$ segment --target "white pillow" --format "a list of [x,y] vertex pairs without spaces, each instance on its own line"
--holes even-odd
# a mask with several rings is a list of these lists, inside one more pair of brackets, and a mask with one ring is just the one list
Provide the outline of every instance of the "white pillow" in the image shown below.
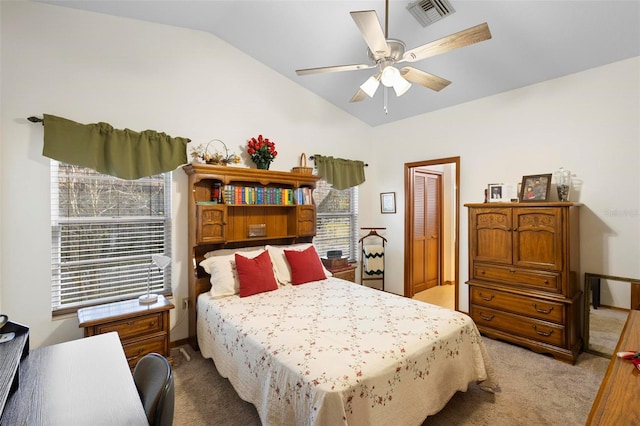
[[245,247],[230,249],[221,249],[208,252],[203,255],[205,259],[210,257],[217,256],[222,256],[236,253],[237,252],[243,252],[250,251],[250,252],[258,250],[263,250],[266,248],[263,246],[254,246],[252,247]]
[[210,295],[214,298],[219,298],[239,294],[239,282],[236,268],[235,253],[237,252],[248,258],[254,258],[266,251],[261,248],[253,251],[245,250],[236,250],[229,254],[212,256],[201,261],[200,264],[206,272],[211,275],[210,281],[211,285]]
[[[292,280],[290,267],[283,250],[289,250],[302,251],[312,246],[313,246],[317,255],[317,250],[311,243],[301,243],[301,244],[274,246],[268,245],[264,248],[269,252],[276,276],[277,281],[282,285],[290,285]],[[333,276],[323,265],[323,269],[327,278]]]

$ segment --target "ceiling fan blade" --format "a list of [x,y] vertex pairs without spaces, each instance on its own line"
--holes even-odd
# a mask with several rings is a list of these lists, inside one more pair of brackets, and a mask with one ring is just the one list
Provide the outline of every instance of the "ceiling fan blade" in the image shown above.
[[411,62],[417,61],[440,54],[462,47],[483,41],[492,38],[487,22],[450,35],[440,39],[409,50],[404,53],[402,61]]
[[359,102],[367,98],[367,96],[365,92],[361,89],[359,89],[350,100],[351,103],[355,102]]
[[451,81],[445,79],[429,73],[420,70],[412,67],[403,67],[400,71],[401,75],[407,80],[411,82],[436,91],[440,91],[451,83]]
[[361,33],[371,52],[376,59],[383,58],[389,55],[390,49],[387,43],[386,38],[379,21],[376,13],[373,9],[366,11],[354,11],[350,13]]
[[351,65],[345,65],[324,67],[304,69],[297,70],[295,71],[298,76],[321,73],[339,72],[356,70],[369,69],[376,67],[376,65],[362,64],[355,64]]

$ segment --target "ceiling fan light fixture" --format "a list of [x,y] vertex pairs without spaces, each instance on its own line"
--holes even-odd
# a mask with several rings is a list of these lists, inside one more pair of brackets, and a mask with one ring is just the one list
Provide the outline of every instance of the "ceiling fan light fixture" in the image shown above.
[[369,77],[360,87],[360,89],[364,92],[370,97],[372,98],[375,94],[380,84],[380,82],[379,78],[380,74],[379,74]]
[[396,96],[400,97],[401,96],[408,91],[412,84],[402,77],[403,76],[398,75],[398,77],[395,82],[393,86]]
[[402,78],[398,69],[390,65],[385,67],[382,71],[381,76],[381,81],[384,86],[389,87],[393,87],[398,78]]
[[382,71],[381,76],[381,80],[382,84],[386,87],[393,87],[395,92],[398,97],[403,95],[412,85],[403,77],[398,69],[390,65],[385,67]]

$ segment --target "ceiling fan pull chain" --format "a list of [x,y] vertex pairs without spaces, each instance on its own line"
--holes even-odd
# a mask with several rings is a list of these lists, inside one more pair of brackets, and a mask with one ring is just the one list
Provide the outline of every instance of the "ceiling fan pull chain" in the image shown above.
[[383,87],[383,93],[384,107],[384,111],[387,116],[388,114],[388,89],[387,87]]

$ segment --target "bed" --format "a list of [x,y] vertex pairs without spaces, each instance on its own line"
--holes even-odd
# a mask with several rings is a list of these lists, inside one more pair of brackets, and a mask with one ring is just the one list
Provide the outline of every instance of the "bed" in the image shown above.
[[325,270],[319,279],[293,284],[286,282],[295,269],[292,264],[284,272],[281,248],[278,256],[271,256],[276,288],[244,297],[232,290],[222,296],[214,278],[225,275],[212,266],[212,290],[199,295],[197,305],[197,337],[202,356],[213,359],[219,373],[229,380],[241,398],[255,405],[264,425],[420,425],[428,416],[440,411],[456,391],[466,391],[470,383],[478,382],[487,391],[496,386],[487,354],[476,326],[465,314],[373,289],[332,277]]

